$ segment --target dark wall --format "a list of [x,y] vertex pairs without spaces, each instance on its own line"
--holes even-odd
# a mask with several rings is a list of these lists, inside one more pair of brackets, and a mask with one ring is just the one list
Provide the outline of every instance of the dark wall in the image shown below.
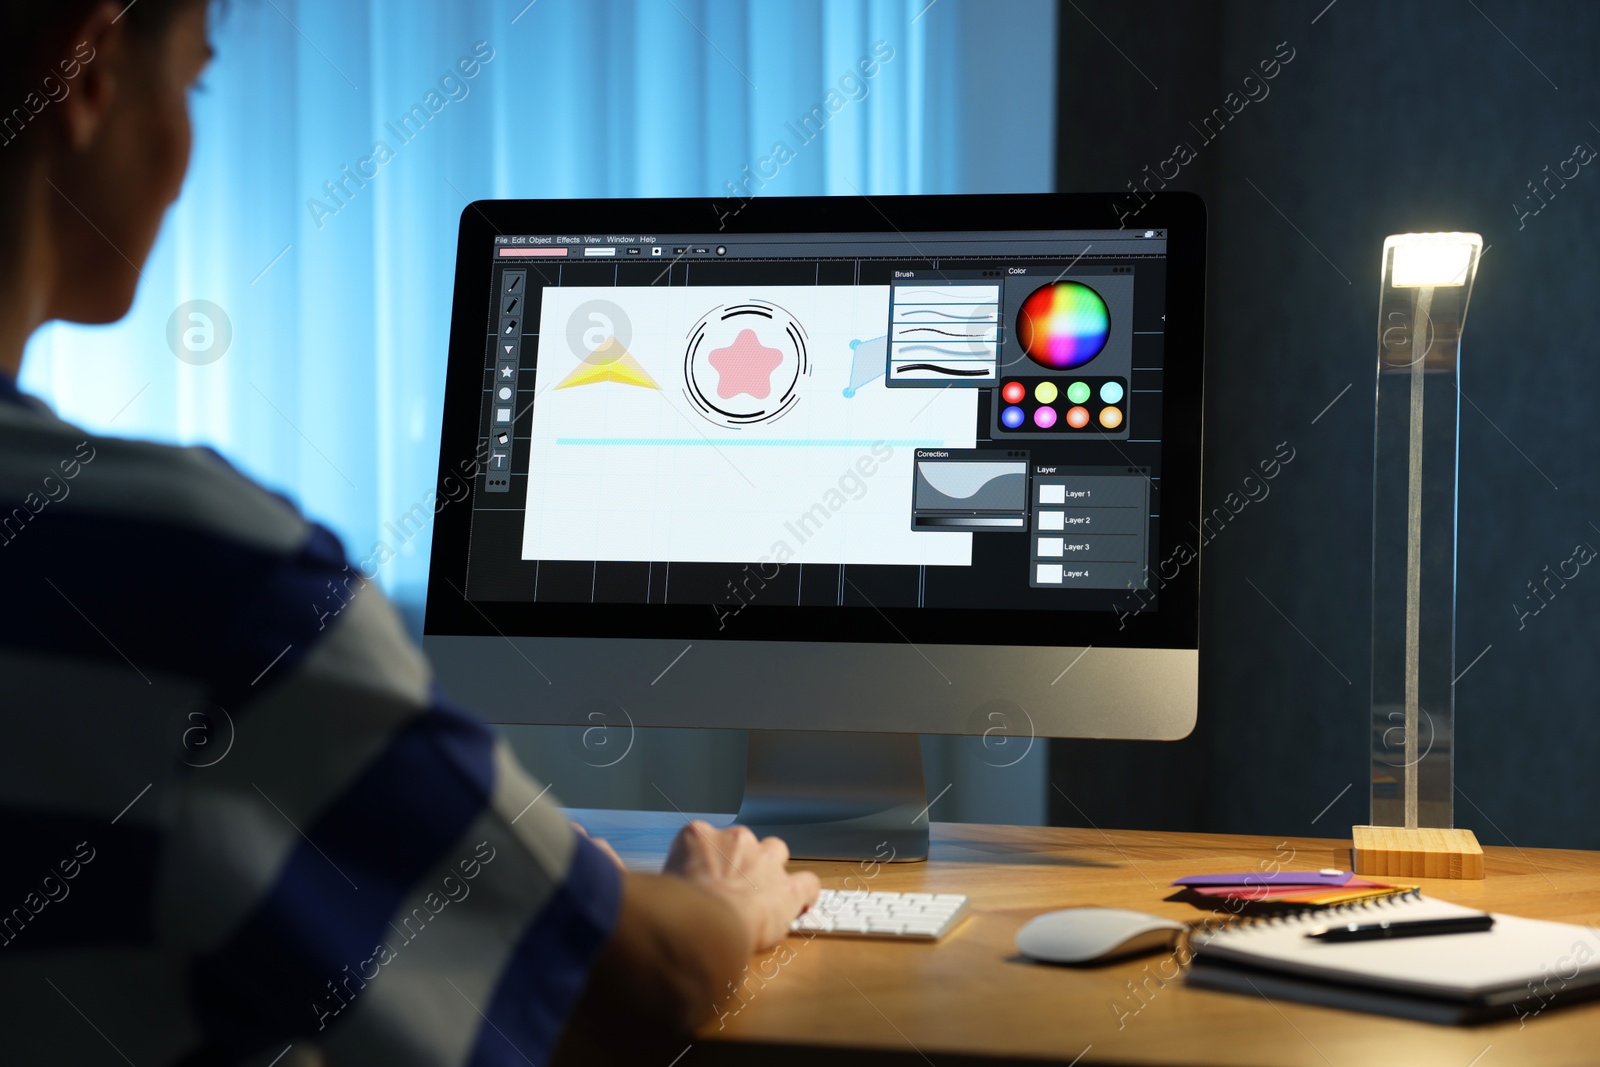
[[[1061,5],[1057,189],[1125,189],[1187,141],[1198,153],[1169,187],[1201,192],[1210,208],[1205,480],[1207,505],[1215,505],[1283,441],[1296,450],[1266,499],[1248,506],[1203,551],[1202,701],[1197,731],[1179,744],[1054,742],[1051,778],[1083,814],[1052,790],[1052,820],[1066,824],[1343,836],[1367,815],[1373,393],[1380,252],[1386,234],[1430,230],[1477,230],[1486,244],[1462,344],[1457,669],[1484,653],[1457,683],[1456,821],[1488,844],[1600,848],[1600,563],[1587,566],[1534,615],[1527,587],[1586,543],[1600,549],[1600,269],[1600,157],[1540,203],[1529,192],[1583,143],[1600,149],[1600,9],[1593,5],[1446,0],[1177,3],[1077,0]],[[1294,58],[1209,144],[1193,127],[1286,43]]]

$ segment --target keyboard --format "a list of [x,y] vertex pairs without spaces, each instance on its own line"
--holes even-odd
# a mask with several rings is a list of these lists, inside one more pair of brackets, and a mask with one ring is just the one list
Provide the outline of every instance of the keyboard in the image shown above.
[[793,932],[815,935],[878,938],[937,942],[967,915],[969,899],[963,895],[883,892],[823,889],[816,904],[790,924]]

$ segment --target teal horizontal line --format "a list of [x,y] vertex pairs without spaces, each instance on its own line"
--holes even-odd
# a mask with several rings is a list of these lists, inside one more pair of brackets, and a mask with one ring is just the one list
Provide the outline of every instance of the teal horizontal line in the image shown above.
[[679,446],[744,447],[847,447],[868,448],[880,444],[895,447],[943,447],[945,442],[939,440],[887,439],[826,439],[774,438],[770,439],[736,438],[721,440],[693,438],[557,437],[556,445],[599,446]]

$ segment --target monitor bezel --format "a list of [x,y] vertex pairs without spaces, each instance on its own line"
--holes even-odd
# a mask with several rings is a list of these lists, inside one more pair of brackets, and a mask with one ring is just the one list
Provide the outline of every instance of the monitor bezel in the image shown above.
[[[978,646],[1053,645],[1197,650],[1198,646],[1200,571],[1197,540],[1188,535],[1200,520],[1206,229],[1204,202],[1191,193],[1160,193],[1149,197],[1136,228],[1163,230],[1167,239],[1162,505],[1158,560],[1183,559],[1170,578],[1163,574],[1158,609],[1145,611],[1139,598],[1130,596],[1123,612],[789,607],[754,604],[739,614],[738,641],[947,642],[957,615]],[[491,332],[489,290],[496,236],[553,232],[802,233],[1116,229],[1125,213],[1121,194],[998,194],[865,197],[761,197],[740,201],[695,198],[669,199],[504,200],[473,202],[461,213],[440,448],[439,485],[459,484],[458,473],[473,462],[479,448],[484,335]],[[480,473],[469,498],[437,511],[423,631],[430,636],[722,640],[715,612],[691,605],[568,604],[467,600],[465,593],[473,498],[483,489]],[[815,620],[823,613],[830,613],[825,634]],[[1048,622],[1050,641],[1039,640],[1043,622]]]

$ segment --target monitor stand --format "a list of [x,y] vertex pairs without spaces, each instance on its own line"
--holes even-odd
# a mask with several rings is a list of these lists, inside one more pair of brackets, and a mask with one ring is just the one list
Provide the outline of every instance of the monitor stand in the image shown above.
[[761,836],[776,835],[786,841],[794,858],[826,860],[925,861],[928,856],[928,806],[919,735],[908,734],[750,730],[745,791],[737,819]]

